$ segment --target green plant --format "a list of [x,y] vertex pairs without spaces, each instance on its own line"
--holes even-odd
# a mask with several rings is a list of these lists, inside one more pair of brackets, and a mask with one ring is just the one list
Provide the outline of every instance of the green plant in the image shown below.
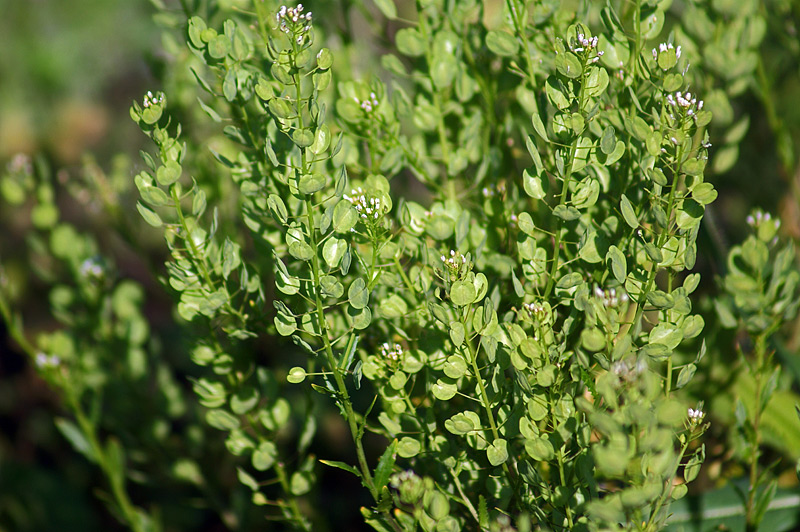
[[[715,314],[694,310],[702,277],[696,271],[701,222],[718,191],[705,177],[714,127],[724,131],[716,173],[733,166],[749,117],[734,121],[729,102],[750,83],[756,66],[745,60],[723,80],[713,71],[720,58],[707,53],[701,76],[692,65],[707,34],[698,6],[672,10],[669,1],[565,7],[553,2],[418,1],[401,14],[391,0],[375,1],[383,17],[364,9],[376,29],[396,20],[393,48],[379,59],[386,75],[356,79],[356,57],[331,37],[337,31],[316,8],[276,6],[259,0],[249,3],[182,2],[179,13],[161,5],[161,22],[179,29],[185,45],[168,32],[165,42],[174,62],[168,87],[132,104],[131,117],[156,146],[135,178],[138,215],[163,233],[168,251],[165,282],[174,293],[185,347],[198,370],[190,378],[207,425],[222,432],[240,484],[264,514],[297,529],[335,528],[313,504],[322,467],[344,470],[359,480],[372,502],[360,509],[364,522],[378,530],[659,530],[666,526],[672,502],[684,497],[706,458],[704,398],[689,386],[708,359],[706,320],[714,319],[712,331],[741,324],[756,342],[741,358],[755,380],[755,402],[738,404],[735,415],[751,484],[744,503],[748,531],[758,528],[777,486],[760,463],[761,419],[779,382],[769,339],[796,314],[798,277],[794,247],[775,248],[776,226],[759,214],[755,235],[730,251],[723,294],[714,294]],[[130,282],[108,283],[94,243],[57,219],[58,211],[33,172],[10,172],[3,181],[6,195],[38,189],[37,224],[51,235],[49,253],[69,265],[76,289],[55,288],[50,299],[66,330],[28,342],[5,297],[0,308],[16,340],[64,395],[78,425],[60,422],[62,430],[106,474],[120,519],[135,531],[159,529],[161,512],[135,509],[127,492],[123,449],[112,436],[103,444],[87,408],[93,374],[76,370],[93,356],[69,357],[83,337],[107,351],[92,367],[106,368],[122,340],[134,366],[147,337],[147,325],[137,307],[142,295]],[[354,456],[348,461],[317,456],[320,419],[333,407],[342,419]],[[756,49],[764,34],[737,17],[719,25],[742,39],[714,44],[722,55],[742,42]],[[64,316],[67,306],[87,305],[85,328]],[[260,348],[268,338],[285,352],[268,358]]]

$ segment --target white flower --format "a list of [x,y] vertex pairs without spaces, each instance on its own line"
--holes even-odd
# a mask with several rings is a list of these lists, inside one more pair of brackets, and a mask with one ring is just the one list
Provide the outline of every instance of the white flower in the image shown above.
[[623,303],[627,302],[629,298],[628,294],[624,292],[618,294],[616,288],[602,289],[598,286],[596,287],[594,292],[596,297],[601,300],[604,307],[616,307]]
[[688,416],[691,422],[695,423],[700,422],[704,418],[705,414],[702,410],[698,409],[688,408]]
[[303,13],[303,5],[299,4],[294,8],[288,7],[283,4],[276,14],[276,20],[278,23],[280,31],[287,34],[293,34],[299,45],[302,44],[302,35],[311,30],[312,12]]
[[164,100],[163,93],[158,93],[155,95],[153,95],[152,91],[147,91],[147,92],[143,100],[143,107],[146,108],[150,107],[150,105],[161,104]]
[[387,210],[385,205],[380,198],[369,196],[364,192],[362,188],[358,187],[357,189],[352,189],[350,195],[344,194],[343,198],[351,202],[362,219],[366,219],[370,218],[377,220]]
[[38,352],[35,358],[35,362],[38,367],[43,369],[56,367],[60,365],[61,361],[59,357],[55,355],[48,355],[42,352]]
[[399,360],[404,351],[401,345],[395,344],[391,347],[389,343],[384,343],[381,347],[381,356],[395,362]]

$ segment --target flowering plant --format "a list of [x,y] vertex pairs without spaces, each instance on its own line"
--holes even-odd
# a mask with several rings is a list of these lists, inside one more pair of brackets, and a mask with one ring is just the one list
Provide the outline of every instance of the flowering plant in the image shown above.
[[[250,502],[294,529],[312,530],[326,521],[325,510],[312,505],[319,477],[337,469],[355,477],[369,498],[359,513],[374,530],[659,530],[668,524],[672,503],[685,497],[706,458],[704,396],[692,387],[713,333],[740,325],[757,340],[753,353],[740,353],[755,377],[755,406],[736,406],[736,425],[746,436],[750,486],[744,495],[747,525],[758,526],[776,491],[759,459],[763,417],[778,380],[767,341],[796,314],[798,277],[793,248],[783,244],[766,214],[753,217],[755,235],[730,251],[723,293],[714,299],[714,312],[699,311],[698,243],[702,219],[718,193],[706,176],[720,95],[690,64],[703,42],[677,21],[668,41],[647,52],[662,33],[670,2],[635,2],[634,10],[588,6],[578,14],[550,3],[507,0],[492,21],[488,6],[474,0],[452,3],[419,0],[410,21],[388,0],[364,11],[376,28],[398,23],[391,49],[379,59],[385,76],[366,76],[356,60],[302,4],[272,8],[262,0],[245,9],[196,9],[182,1],[183,13],[162,12],[186,39],[171,55],[173,72],[190,71],[193,78],[165,79],[165,88],[132,105],[131,117],[154,143],[134,181],[139,197],[136,209],[146,223],[162,232],[169,253],[164,281],[174,293],[187,351],[198,372],[192,383],[206,426],[219,430]],[[133,530],[157,530],[158,517],[133,506],[125,488],[124,457],[118,443],[103,444],[84,405],[90,371],[54,334],[25,345],[50,381],[68,395],[79,424],[63,426],[108,475],[116,510]],[[127,284],[111,288],[92,248],[63,249],[54,237],[52,253],[74,266],[78,289],[98,314],[109,297],[128,348],[140,349],[144,340],[127,332],[143,319]],[[318,431],[331,408],[340,416],[352,454],[346,461],[319,453]],[[275,353],[264,356],[262,342],[270,342]],[[711,91],[707,106],[696,94]]]

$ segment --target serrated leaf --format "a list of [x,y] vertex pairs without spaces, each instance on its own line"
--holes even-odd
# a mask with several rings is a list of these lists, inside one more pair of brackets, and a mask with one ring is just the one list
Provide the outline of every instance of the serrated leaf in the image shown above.
[[379,460],[379,462],[375,470],[373,478],[374,484],[378,489],[380,489],[388,485],[388,482],[395,464],[396,456],[397,440],[395,439],[386,449]]

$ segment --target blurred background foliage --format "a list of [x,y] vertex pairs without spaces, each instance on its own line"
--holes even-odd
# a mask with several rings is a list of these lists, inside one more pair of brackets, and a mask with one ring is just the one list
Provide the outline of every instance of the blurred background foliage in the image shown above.
[[[148,377],[116,411],[127,413],[113,429],[132,451],[132,497],[158,504],[169,530],[264,529],[235,477],[235,468],[220,436],[200,422],[190,380],[194,373],[171,312],[172,302],[158,277],[164,253],[154,232],[143,232],[128,193],[139,164],[137,153],[146,141],[128,115],[129,104],[149,89],[164,89],[191,130],[200,132],[209,119],[196,104],[190,56],[181,38],[182,15],[177,0],[164,13],[145,0],[0,0],[0,163],[13,173],[17,153],[30,155],[39,175],[48,175],[54,186],[28,193],[55,194],[62,218],[94,236],[120,279],[133,279],[144,288],[137,300],[152,330],[144,348],[151,365]],[[723,125],[713,132],[712,171],[707,174],[721,194],[706,214],[698,262],[707,295],[714,291],[713,277],[726,274],[724,259],[730,246],[743,240],[746,215],[756,206],[780,216],[783,234],[800,240],[800,3],[789,0],[714,0],[699,8],[693,1],[674,1],[666,27],[682,20],[689,35],[676,35],[675,43],[695,41],[704,91],[719,91],[706,99]],[[52,421],[65,413],[62,400],[37,374],[4,329],[0,333],[0,531],[113,530],[121,527],[94,493],[103,482],[101,474],[65,440]],[[708,330],[711,348],[723,357],[707,357],[693,394],[706,402],[712,424],[701,485],[710,495],[698,494],[676,510],[688,530],[697,508],[727,509],[736,498],[731,480],[745,473],[731,433],[736,397],[746,398],[751,384],[738,366],[734,346],[742,340],[729,330]],[[38,214],[5,208],[0,211],[0,254],[16,306],[24,313],[29,332],[53,331],[59,325],[51,314],[49,287],[64,272],[35,253],[47,244],[30,236]],[[326,34],[335,35],[336,72],[364,78],[381,71],[380,58],[402,23],[383,20],[372,1],[333,0],[312,6]],[[771,345],[784,369],[781,384],[765,421],[767,450],[763,462],[786,457],[779,471],[782,490],[798,486],[793,464],[800,456],[800,427],[794,409],[800,387],[800,321],[782,328]],[[347,493],[359,490],[354,480],[331,473],[322,499],[334,507],[343,501],[355,508]],[[797,496],[787,492],[776,499],[791,508],[767,521],[775,531],[797,523]],[[327,457],[337,458],[341,426],[333,414],[327,433]],[[720,48],[742,49],[743,76],[730,62],[719,61]],[[764,21],[750,47],[740,26],[748,17]],[[486,2],[484,25],[502,14],[500,0]],[[414,1],[397,1],[399,17],[413,19]],[[221,14],[249,3],[229,0],[218,2]],[[343,515],[339,530],[351,530],[360,517]],[[273,345],[263,345],[265,357],[281,357]],[[209,141],[224,153],[222,137]],[[220,197],[231,183],[219,179]],[[714,312],[709,299],[700,306],[709,314]],[[737,520],[717,523],[736,528]],[[587,23],[600,30],[599,19]]]

